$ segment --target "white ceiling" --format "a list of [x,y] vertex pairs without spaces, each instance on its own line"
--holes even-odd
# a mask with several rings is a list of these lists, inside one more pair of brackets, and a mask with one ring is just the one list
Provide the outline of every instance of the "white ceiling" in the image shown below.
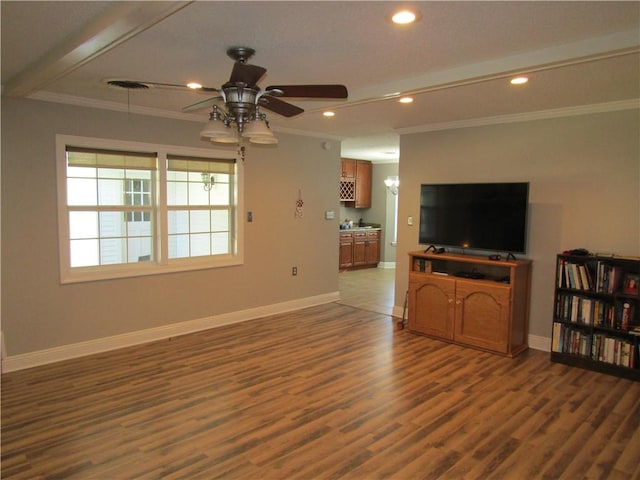
[[[212,96],[207,93],[160,88],[132,92],[107,86],[104,80],[121,79],[178,84],[196,81],[216,89],[229,79],[233,61],[225,54],[230,46],[250,46],[258,53],[248,61],[269,70],[258,85],[343,83],[349,89],[348,100],[289,100],[306,110],[304,114],[291,118],[268,114],[273,130],[343,140],[342,156],[380,161],[398,161],[398,134],[553,115],[638,107],[640,95],[640,1],[502,2],[410,2],[422,18],[412,26],[397,27],[388,20],[391,13],[403,3],[346,1],[260,2],[147,2],[61,1],[37,2],[1,1],[1,76],[3,95],[55,101],[205,122],[209,110],[183,114],[181,108]],[[514,73],[527,73],[531,82],[521,87],[510,86],[507,80]],[[412,93],[416,101],[406,106],[397,103],[397,93]],[[335,118],[327,119],[320,113],[329,106],[337,112]],[[198,134],[201,125],[194,123],[194,135]]]

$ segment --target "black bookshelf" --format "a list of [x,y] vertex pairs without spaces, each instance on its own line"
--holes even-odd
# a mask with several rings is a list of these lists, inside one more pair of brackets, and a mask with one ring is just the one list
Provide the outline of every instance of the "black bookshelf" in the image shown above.
[[614,255],[573,255],[557,254],[551,353],[551,361],[640,381],[640,258]]

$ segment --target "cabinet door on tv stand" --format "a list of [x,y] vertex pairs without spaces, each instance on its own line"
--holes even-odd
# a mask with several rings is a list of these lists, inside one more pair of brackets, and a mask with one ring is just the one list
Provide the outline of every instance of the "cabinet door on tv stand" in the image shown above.
[[509,347],[510,288],[505,286],[484,284],[478,282],[458,280],[456,287],[456,296],[455,341],[464,344],[502,353],[508,353]]
[[447,278],[440,278],[411,272],[409,286],[408,328],[412,331],[448,340],[453,340],[455,284],[455,280]]

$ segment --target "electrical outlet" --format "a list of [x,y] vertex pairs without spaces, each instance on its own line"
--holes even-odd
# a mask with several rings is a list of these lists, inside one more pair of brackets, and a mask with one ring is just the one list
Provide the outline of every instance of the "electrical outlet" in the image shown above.
[[253,214],[250,210],[248,213],[247,211],[247,222],[252,222],[253,220]]
[[298,270],[296,266],[293,266],[292,269],[292,276],[297,276],[298,272]]

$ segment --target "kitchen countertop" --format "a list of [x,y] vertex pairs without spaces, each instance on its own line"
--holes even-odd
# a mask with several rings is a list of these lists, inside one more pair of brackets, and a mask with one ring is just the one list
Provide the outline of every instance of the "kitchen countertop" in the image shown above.
[[350,232],[354,231],[358,231],[381,230],[381,226],[365,226],[361,227],[355,226],[354,227],[346,229],[340,229],[339,232],[342,233]]

